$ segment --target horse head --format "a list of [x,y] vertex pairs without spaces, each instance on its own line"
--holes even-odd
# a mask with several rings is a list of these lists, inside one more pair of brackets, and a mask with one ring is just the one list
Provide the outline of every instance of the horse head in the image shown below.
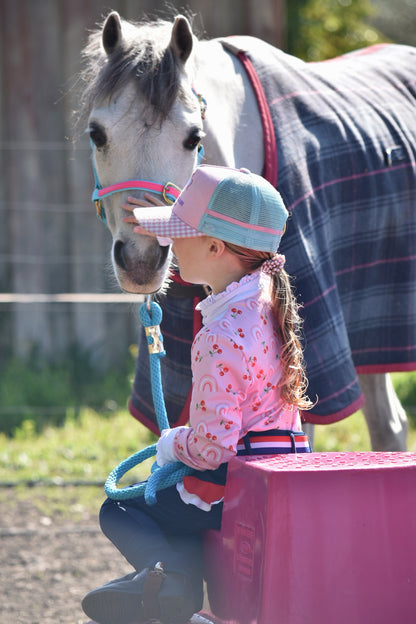
[[154,238],[133,233],[131,224],[122,219],[128,215],[121,207],[129,195],[143,196],[147,184],[141,185],[136,181],[156,183],[154,187],[165,200],[173,199],[168,190],[183,187],[197,164],[198,150],[203,135],[201,109],[201,104],[192,89],[193,68],[192,55],[195,39],[188,20],[180,15],[171,23],[161,21],[139,25],[123,21],[117,12],[110,12],[101,29],[92,34],[84,53],[86,65],[83,75],[85,86],[81,101],[93,150],[93,162],[96,178],[96,192],[101,194],[106,223],[112,234],[112,263],[118,282],[124,290],[143,294],[155,292],[163,286],[170,263],[170,248],[160,246]]

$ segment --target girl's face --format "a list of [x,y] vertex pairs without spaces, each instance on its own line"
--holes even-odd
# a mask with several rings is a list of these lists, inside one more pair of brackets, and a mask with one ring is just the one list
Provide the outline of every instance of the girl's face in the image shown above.
[[176,258],[180,274],[183,280],[195,284],[206,284],[208,279],[206,270],[207,266],[207,259],[206,255],[207,247],[207,237],[202,237],[180,238],[174,238],[173,241],[172,251]]

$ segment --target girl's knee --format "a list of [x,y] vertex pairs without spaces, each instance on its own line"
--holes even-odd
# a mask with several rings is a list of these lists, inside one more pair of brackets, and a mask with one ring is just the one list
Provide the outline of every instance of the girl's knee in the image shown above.
[[99,521],[102,532],[107,535],[110,527],[114,524],[115,518],[118,514],[119,509],[116,501],[110,499],[106,499],[102,505],[99,514]]

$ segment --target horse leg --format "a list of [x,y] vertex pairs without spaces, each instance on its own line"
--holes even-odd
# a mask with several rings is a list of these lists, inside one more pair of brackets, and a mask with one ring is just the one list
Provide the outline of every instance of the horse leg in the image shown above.
[[375,374],[371,375],[359,375],[359,381],[366,401],[362,409],[365,416],[370,436],[372,451],[407,451],[406,441],[408,428],[407,416],[394,390],[390,375],[386,374]]
[[305,422],[303,423],[302,424],[302,429],[303,431],[308,437],[311,448],[314,449],[314,438],[315,428],[314,424]]

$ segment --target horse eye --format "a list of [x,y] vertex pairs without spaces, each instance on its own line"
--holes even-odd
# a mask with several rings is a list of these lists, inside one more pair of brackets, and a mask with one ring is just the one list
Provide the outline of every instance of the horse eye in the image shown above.
[[198,131],[197,133],[193,133],[189,135],[189,137],[185,140],[183,144],[184,148],[191,151],[195,149],[200,144],[201,140],[201,135]]
[[103,147],[107,143],[107,139],[105,131],[99,126],[91,125],[89,129],[89,135],[94,144],[98,149]]

